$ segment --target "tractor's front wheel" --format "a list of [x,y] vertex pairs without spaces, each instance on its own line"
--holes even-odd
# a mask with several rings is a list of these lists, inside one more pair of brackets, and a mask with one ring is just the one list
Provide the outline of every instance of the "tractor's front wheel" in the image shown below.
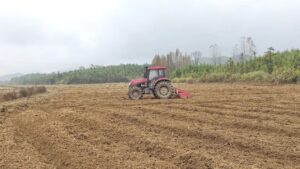
[[129,90],[128,95],[130,99],[135,100],[141,99],[143,96],[143,92],[141,88],[136,86],[132,86],[134,87],[130,87]]
[[155,87],[155,93],[158,98],[163,99],[168,99],[172,97],[174,90],[174,89],[170,82],[166,81],[162,81],[158,83]]

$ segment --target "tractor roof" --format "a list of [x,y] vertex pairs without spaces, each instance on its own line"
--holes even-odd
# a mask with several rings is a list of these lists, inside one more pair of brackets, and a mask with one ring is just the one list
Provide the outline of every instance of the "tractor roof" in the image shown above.
[[157,70],[166,69],[166,67],[162,66],[150,66],[146,68],[149,70]]

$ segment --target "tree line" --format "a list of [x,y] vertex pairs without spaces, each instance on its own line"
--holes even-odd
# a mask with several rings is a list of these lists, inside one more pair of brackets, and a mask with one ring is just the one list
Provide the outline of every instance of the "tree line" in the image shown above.
[[82,84],[99,83],[122,82],[126,82],[130,81],[130,79],[138,77],[143,75],[144,67],[147,65],[127,64],[121,64],[123,65],[107,66],[100,66],[92,65],[88,68],[82,67],[76,70],[61,73],[61,72],[45,74],[38,73],[25,75],[12,79],[9,83],[16,84],[20,84],[24,85],[33,84]]
[[170,53],[160,55],[158,54],[155,55],[152,61],[152,65],[163,65],[169,68],[169,72],[166,73],[169,75],[176,69],[187,65],[191,65],[208,64],[213,65],[226,64],[229,59],[233,59],[233,61],[238,62],[244,62],[248,60],[250,60],[256,57],[256,46],[252,38],[250,37],[241,37],[240,39],[240,43],[235,45],[233,48],[232,53],[232,57],[223,56],[221,52],[221,49],[218,44],[213,44],[209,46],[209,52],[208,56],[203,56],[201,51],[198,50],[193,52],[190,54],[184,54],[178,49],[177,48],[175,52],[168,52]]
[[232,58],[228,59],[227,64],[217,65],[209,65],[205,64],[195,65],[187,65],[183,67],[177,69],[171,74],[171,78],[176,81],[183,82],[187,81],[190,82],[217,82],[250,81],[261,81],[279,83],[295,83],[300,82],[300,50],[296,49],[280,52],[275,52],[274,48],[270,47],[263,56],[256,57],[250,58],[247,60],[242,60],[236,61]]
[[155,55],[152,61],[152,65],[162,66],[166,66],[168,68],[166,71],[166,75],[169,76],[170,76],[172,72],[176,69],[186,65],[192,65],[194,60],[191,58],[192,57],[186,54],[182,54],[182,52],[178,49],[177,48],[175,52],[169,52],[168,54],[164,55]]

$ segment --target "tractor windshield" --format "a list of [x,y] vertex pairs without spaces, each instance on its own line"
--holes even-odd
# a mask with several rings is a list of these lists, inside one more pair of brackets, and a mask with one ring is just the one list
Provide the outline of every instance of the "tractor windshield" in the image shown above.
[[165,77],[165,71],[161,69],[157,69],[159,70],[150,70],[149,77],[149,79],[150,81],[159,77]]

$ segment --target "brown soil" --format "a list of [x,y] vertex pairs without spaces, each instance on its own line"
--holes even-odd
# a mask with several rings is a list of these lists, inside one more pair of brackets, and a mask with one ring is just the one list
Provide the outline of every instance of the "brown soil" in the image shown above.
[[235,84],[182,84],[177,86],[189,90],[193,98],[186,100],[178,99],[166,100],[151,99],[150,96],[138,101],[127,100],[127,84],[104,84],[102,85],[59,86],[48,87],[48,93],[14,101],[0,103],[0,108],[5,107],[6,111],[0,113],[0,168],[68,168],[72,169],[79,168],[174,168],[198,169],[227,168],[275,168],[300,168],[300,85],[261,86],[257,85]]

